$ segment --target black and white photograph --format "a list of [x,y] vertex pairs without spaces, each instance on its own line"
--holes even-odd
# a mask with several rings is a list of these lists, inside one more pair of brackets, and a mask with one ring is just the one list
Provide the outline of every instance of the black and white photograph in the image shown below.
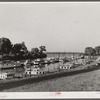
[[[79,93],[88,92],[98,92],[98,96],[100,97],[100,92],[99,94],[100,88],[100,2],[0,2],[0,98],[6,98],[5,93],[20,93],[20,97],[22,93],[46,93],[50,96],[57,96],[61,97],[62,93],[66,93],[69,92],[73,93],[81,92]],[[42,95],[47,98],[46,94]],[[41,97],[38,94],[37,97]],[[75,95],[70,95],[73,97]]]

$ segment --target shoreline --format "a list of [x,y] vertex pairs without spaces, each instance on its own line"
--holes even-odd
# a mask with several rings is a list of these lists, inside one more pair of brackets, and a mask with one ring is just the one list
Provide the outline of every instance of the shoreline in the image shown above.
[[[42,81],[49,80],[55,78],[63,77],[68,76],[75,75],[88,72],[100,69],[100,67],[99,66],[91,65],[86,65],[88,66],[84,68],[84,66],[81,66],[81,67],[79,66],[78,68],[74,69],[76,68],[69,70],[61,71],[59,72],[49,73],[45,75],[41,75],[34,77],[28,77],[20,79],[6,80],[4,81],[6,82],[1,82],[0,85],[0,91],[7,89],[10,89],[16,87],[22,86],[26,84],[29,84]],[[78,69],[82,67],[83,69]],[[90,68],[87,67],[91,66],[90,67]]]

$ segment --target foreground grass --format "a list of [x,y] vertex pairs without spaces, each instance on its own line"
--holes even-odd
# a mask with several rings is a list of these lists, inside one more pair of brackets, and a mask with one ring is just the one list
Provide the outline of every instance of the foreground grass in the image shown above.
[[69,76],[58,78],[53,79],[39,82],[38,83],[28,84],[20,87],[14,88],[8,90],[4,90],[4,92],[42,92],[57,91],[99,91],[100,89],[100,70],[94,70],[96,71],[86,72],[88,73],[83,73],[75,75]]

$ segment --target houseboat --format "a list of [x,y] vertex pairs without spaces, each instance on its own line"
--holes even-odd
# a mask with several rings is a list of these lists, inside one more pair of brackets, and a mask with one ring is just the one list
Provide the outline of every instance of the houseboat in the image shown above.
[[0,79],[7,79],[7,73],[0,73]]
[[1,62],[0,65],[0,69],[11,69],[17,67],[24,66],[24,64],[22,64],[19,62],[9,61],[11,62],[4,61],[6,62]]
[[85,59],[79,58],[73,61],[74,64],[85,65],[86,63]]
[[2,72],[4,73],[0,72],[0,79],[10,79],[14,78],[14,73],[12,73]]
[[28,75],[38,75],[45,74],[45,72],[38,67],[39,68],[36,68],[26,69],[25,74]]
[[15,64],[14,66],[14,63],[0,63],[0,69],[7,69],[14,68]]
[[14,78],[23,78],[25,75],[25,70],[24,66],[22,67],[16,67],[14,70]]
[[61,65],[60,64],[59,69],[69,69],[73,68],[74,65],[70,63],[65,64]]

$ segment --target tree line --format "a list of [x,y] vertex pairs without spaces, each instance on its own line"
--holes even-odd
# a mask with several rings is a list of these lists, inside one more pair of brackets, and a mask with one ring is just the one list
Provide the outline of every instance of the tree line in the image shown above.
[[41,46],[38,48],[36,47],[31,49],[31,51],[28,50],[25,44],[25,42],[12,44],[12,43],[9,38],[2,37],[1,39],[0,37],[0,60],[17,60],[28,59],[32,59],[43,58],[47,57],[46,53],[43,51],[46,51],[46,47],[45,46]]
[[91,47],[86,47],[85,50],[85,55],[90,56],[100,56],[100,46],[96,46],[95,48]]

